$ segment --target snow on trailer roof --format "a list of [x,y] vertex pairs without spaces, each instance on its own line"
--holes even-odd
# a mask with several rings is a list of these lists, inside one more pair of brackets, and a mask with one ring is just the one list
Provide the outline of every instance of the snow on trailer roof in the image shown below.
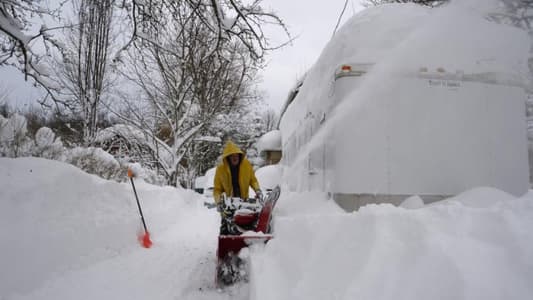
[[287,107],[284,112],[284,116],[291,116],[280,119],[279,128],[283,130],[283,136],[288,137],[287,132],[291,132],[299,126],[312,105],[325,105],[332,90],[323,88],[324,84],[333,80],[337,69],[343,64],[349,62],[358,62],[362,64],[374,64],[385,59],[389,53],[405,40],[411,33],[418,26],[427,18],[431,10],[422,6],[413,4],[387,4],[369,8],[357,14],[345,23],[326,46],[313,66],[306,74],[305,79],[296,96]]
[[[309,103],[324,101],[331,91],[321,88],[323,82],[329,82],[342,64],[353,62],[364,64],[378,64],[385,62],[390,69],[405,70],[417,70],[421,67],[426,67],[432,71],[442,67],[448,70],[462,70],[466,73],[484,73],[491,72],[515,74],[527,74],[527,63],[523,62],[529,49],[527,33],[519,29],[490,22],[480,17],[481,12],[466,8],[458,1],[449,5],[450,9],[431,9],[413,4],[387,4],[369,8],[357,14],[346,22],[326,46],[317,61],[308,73],[296,99],[291,104],[301,101]],[[306,109],[297,109],[292,119],[297,120],[306,113]],[[287,111],[291,110],[295,105],[289,105]],[[491,38],[498,35],[498,39]],[[298,122],[294,121],[296,127]]]
[[506,77],[519,78],[527,74],[527,61],[529,46],[527,33],[514,27],[502,25],[487,21],[483,16],[486,12],[474,11],[458,1],[450,3],[445,9],[431,9],[413,4],[387,4],[369,8],[357,14],[345,23],[326,46],[317,61],[309,71],[295,99],[287,107],[283,114],[291,117],[281,119],[279,124],[284,136],[298,127],[308,112],[311,105],[325,105],[332,91],[331,87],[327,89],[323,88],[325,82],[331,82],[339,68],[345,63],[357,63],[363,65],[374,65],[373,69],[379,67],[383,73],[394,72],[414,72],[424,68],[435,70],[442,68],[452,71],[461,70],[466,74],[513,74]]

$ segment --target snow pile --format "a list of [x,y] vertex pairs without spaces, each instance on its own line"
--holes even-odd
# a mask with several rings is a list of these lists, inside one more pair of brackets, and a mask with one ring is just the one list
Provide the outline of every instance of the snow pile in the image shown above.
[[[316,215],[286,216],[275,218],[275,238],[265,247],[252,252],[253,276],[252,299],[524,299],[530,299],[533,294],[533,235],[533,193],[517,199],[497,190],[482,189],[470,191],[440,204],[418,209],[407,209],[386,205],[370,205],[353,214],[333,213]],[[461,203],[485,203],[482,208],[466,206]]]
[[403,208],[411,209],[415,209],[420,208],[424,206],[424,201],[419,196],[415,195],[412,196],[404,200],[399,206]]
[[[0,299],[175,299],[177,294],[190,299],[210,298],[216,292],[213,287],[216,243],[219,219],[216,211],[204,209],[202,197],[191,191],[169,187],[163,188],[149,185],[140,180],[134,180],[154,247],[148,250],[141,248],[137,241],[137,231],[142,227],[131,184],[108,181],[86,173],[68,164],[37,158],[0,159],[0,245],[2,252],[0,261],[3,271],[0,276]],[[198,296],[199,288],[208,290],[211,286],[211,291]]]
[[130,184],[103,180],[66,164],[35,158],[0,158],[0,191],[0,263],[5,271],[0,276],[0,299],[282,299],[529,299],[533,293],[533,231],[533,192],[517,199],[498,190],[483,188],[472,190],[437,204],[416,209],[407,209],[384,205],[369,205],[354,213],[345,213],[324,194],[312,193],[299,194],[282,192],[275,211],[274,224],[274,239],[265,245],[254,245],[243,253],[251,262],[251,281],[219,292],[214,285],[216,247],[219,219],[217,212],[203,207],[203,197],[191,191],[153,186],[136,179],[135,183],[154,246],[148,250],[138,246],[135,233],[140,227],[139,216]]
[[282,165],[267,165],[256,170],[255,173],[257,179],[263,192],[267,190],[272,190],[276,185],[281,185],[282,171]]
[[274,130],[264,134],[257,142],[256,145],[257,149],[259,152],[266,151],[278,150],[279,152],[282,148],[281,143],[281,132],[278,130]]

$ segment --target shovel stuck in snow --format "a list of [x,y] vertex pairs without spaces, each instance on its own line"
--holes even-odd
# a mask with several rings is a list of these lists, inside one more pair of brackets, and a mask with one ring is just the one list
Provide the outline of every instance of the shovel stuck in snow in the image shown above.
[[133,179],[134,175],[133,171],[129,168],[128,169],[128,176],[130,179],[133,189],[137,204],[140,214],[142,222],[144,229],[144,234],[141,230],[138,234],[138,239],[141,245],[146,248],[150,248],[152,244],[152,242],[150,239],[150,235],[147,229],[147,228],[142,211],[139,200],[137,194]]

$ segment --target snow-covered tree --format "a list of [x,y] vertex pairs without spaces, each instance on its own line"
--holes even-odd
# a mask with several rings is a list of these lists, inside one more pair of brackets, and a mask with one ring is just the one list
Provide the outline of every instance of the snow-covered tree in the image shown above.
[[[117,38],[122,50],[126,50],[140,41],[164,48],[166,44],[158,39],[153,39],[153,29],[172,27],[174,23],[180,23],[181,12],[185,11],[202,25],[214,37],[207,46],[209,51],[225,57],[225,49],[222,45],[230,39],[255,62],[260,64],[266,52],[280,47],[290,41],[290,36],[284,23],[275,13],[265,10],[261,5],[261,0],[250,2],[239,0],[164,0],[158,1],[128,0],[114,1],[92,1],[99,6],[115,2],[113,9],[115,13],[126,17],[119,30],[130,38]],[[64,51],[65,46],[52,35],[58,28],[76,28],[77,24],[64,25],[57,22],[63,17],[65,1],[52,2],[41,0],[3,0],[0,4],[0,66],[8,64],[19,68],[29,77],[33,77],[38,84],[47,90],[49,96],[59,103],[69,101],[63,97],[63,87],[50,78],[49,64],[45,59],[46,55],[35,46],[36,41],[42,41],[47,51],[53,49]],[[287,42],[272,45],[264,31],[267,26],[284,32],[287,37]],[[121,62],[123,58],[120,53],[113,56],[113,62]],[[104,21],[107,17],[107,13],[92,15]]]
[[[171,184],[176,184],[179,175],[191,173],[187,169],[190,164],[184,158],[194,138],[211,125],[217,115],[225,114],[238,109],[244,99],[252,99],[256,96],[251,87],[256,69],[250,54],[240,44],[230,40],[220,40],[194,11],[186,6],[179,6],[169,15],[159,15],[163,19],[167,17],[166,27],[145,29],[145,34],[150,35],[150,42],[138,39],[135,43],[136,47],[130,50],[129,54],[134,64],[129,64],[123,74],[136,84],[141,93],[140,103],[131,103],[132,95],[125,95],[129,100],[125,105],[131,108],[128,116],[122,116],[125,121],[143,131],[148,135],[147,139],[153,142],[154,158],[159,162],[159,166]],[[213,51],[211,45],[218,43],[218,51]],[[141,113],[138,105],[143,105]]]
[[34,44],[38,41],[42,41],[47,50],[51,47],[57,46],[51,32],[57,28],[49,28],[43,20],[48,17],[50,19],[59,18],[60,12],[64,1],[51,8],[48,1],[38,0],[2,0],[0,3],[0,67],[4,65],[12,65],[20,69],[25,74],[26,78],[31,77],[41,86],[45,88],[48,92],[53,97],[58,90],[56,85],[50,80],[50,74],[48,70],[48,64],[43,63],[46,53],[36,51]]
[[413,3],[426,6],[432,7],[436,7],[441,5],[447,2],[449,2],[449,0],[363,0],[362,4],[367,6],[372,5],[378,5],[390,3]]
[[266,26],[283,31],[290,40],[290,36],[284,23],[280,17],[273,12],[265,10],[261,5],[261,0],[250,1],[236,0],[163,0],[157,1],[123,0],[121,6],[129,12],[129,20],[133,29],[130,42],[123,48],[126,48],[136,40],[142,40],[146,42],[164,46],[146,35],[146,31],[156,28],[166,28],[176,22],[181,23],[181,11],[186,11],[189,16],[199,21],[209,32],[214,38],[208,46],[209,52],[218,52],[223,55],[224,49],[221,45],[224,41],[232,39],[238,43],[255,62],[262,59],[267,51],[281,47],[283,44],[271,45],[264,31]]

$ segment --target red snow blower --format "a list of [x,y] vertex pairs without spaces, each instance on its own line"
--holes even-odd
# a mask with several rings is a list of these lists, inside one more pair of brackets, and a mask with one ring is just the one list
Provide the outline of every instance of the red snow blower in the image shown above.
[[147,229],[147,228],[142,211],[139,200],[137,194],[133,179],[134,175],[134,172],[129,168],[128,167],[128,172],[127,174],[130,179],[133,189],[137,204],[140,214],[142,222],[144,229],[144,233],[139,231],[138,235],[138,239],[141,245],[146,248],[150,248],[152,244],[152,242],[150,239],[150,235]]
[[273,190],[269,192],[264,200],[260,199],[259,203],[255,203],[237,198],[231,198],[223,197],[217,207],[221,213],[221,231],[218,238],[217,259],[216,282],[217,286],[225,286],[230,285],[238,281],[247,281],[247,274],[245,261],[239,256],[239,252],[250,245],[256,243],[265,243],[273,237],[271,227],[272,211],[280,194],[280,189],[277,185]]

